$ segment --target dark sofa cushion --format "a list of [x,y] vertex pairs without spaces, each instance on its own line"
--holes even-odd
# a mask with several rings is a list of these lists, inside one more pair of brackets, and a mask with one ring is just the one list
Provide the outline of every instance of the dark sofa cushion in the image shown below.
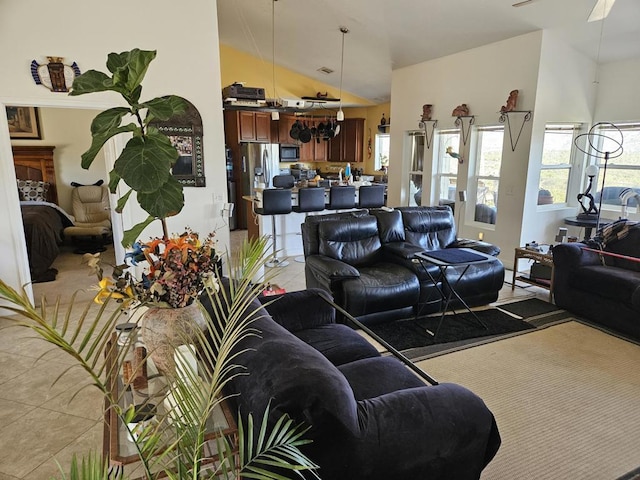
[[322,222],[319,226],[319,233],[320,241],[319,250],[320,254],[356,266],[370,264],[378,259],[381,247],[380,239],[378,235],[377,224],[375,217],[369,216]]
[[375,347],[349,326],[342,324],[328,324],[317,327],[297,331],[295,335],[306,343],[310,345],[324,355],[333,364],[337,366],[365,358],[376,357],[381,356]]
[[395,242],[405,242],[405,237],[404,226],[400,210],[395,209],[391,211],[377,209],[370,212],[377,218],[379,234],[382,243],[385,244]]
[[388,263],[380,263],[373,266],[360,268],[360,278],[349,279],[342,281],[342,296],[345,300],[344,308],[351,314],[356,317],[373,312],[384,312],[414,305],[418,302],[420,291],[420,284],[418,278],[409,270],[399,265]]
[[432,207],[428,208],[416,207],[402,207],[398,209],[402,212],[403,221],[405,228],[405,236],[406,242],[422,247],[426,251],[446,248],[456,241],[456,230],[455,223],[451,209],[448,207]]
[[[320,289],[309,289],[305,290],[290,292],[282,295],[262,297],[259,299],[273,319],[275,321],[291,332],[296,332],[299,330],[335,323],[335,309],[331,303],[332,299],[329,293]],[[305,308],[299,308],[300,303],[304,304]],[[313,311],[313,315],[308,314]]]
[[345,364],[338,367],[344,375],[352,388],[355,398],[359,401],[369,399],[404,389],[418,387],[424,387],[426,384],[394,357],[375,357],[362,359]]
[[640,286],[640,272],[633,271],[609,266],[597,265],[593,266],[585,266],[580,268],[575,271],[569,282],[572,288],[591,293],[597,296],[605,298],[631,306],[640,309],[640,305],[632,305],[632,299],[640,297],[636,292]]

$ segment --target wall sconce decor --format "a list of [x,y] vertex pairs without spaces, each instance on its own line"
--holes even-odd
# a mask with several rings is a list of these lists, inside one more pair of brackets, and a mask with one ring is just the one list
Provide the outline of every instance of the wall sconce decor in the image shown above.
[[[475,117],[472,115],[470,115],[470,111],[467,104],[458,105],[453,111],[451,115],[457,117],[453,124],[461,128],[461,132],[463,143],[463,145],[466,145],[469,138],[469,134],[472,126],[475,122]],[[466,127],[465,126],[465,119],[468,119]]]

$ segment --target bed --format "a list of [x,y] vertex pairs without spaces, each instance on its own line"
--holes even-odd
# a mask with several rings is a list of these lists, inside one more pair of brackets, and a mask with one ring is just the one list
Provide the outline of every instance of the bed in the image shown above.
[[33,283],[55,280],[57,272],[51,266],[60,252],[60,246],[63,241],[63,231],[66,226],[73,225],[72,218],[61,208],[57,204],[57,194],[53,156],[54,146],[12,146],[18,191],[21,199],[20,203],[31,275]]

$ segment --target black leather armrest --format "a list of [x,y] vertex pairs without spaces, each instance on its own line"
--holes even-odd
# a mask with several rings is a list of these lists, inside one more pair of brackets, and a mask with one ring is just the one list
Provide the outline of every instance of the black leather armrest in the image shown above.
[[359,271],[354,267],[344,262],[322,255],[311,255],[306,258],[306,266],[312,270],[316,275],[320,275],[324,278],[332,281],[350,278],[358,278],[360,275]]
[[419,246],[412,244],[404,242],[392,242],[384,245],[383,249],[386,255],[390,255],[393,257],[398,257],[405,260],[410,260],[414,258],[416,254],[424,251],[425,249]]
[[448,246],[448,248],[469,248],[489,255],[498,256],[500,252],[500,248],[496,245],[486,242],[469,239],[460,238]]

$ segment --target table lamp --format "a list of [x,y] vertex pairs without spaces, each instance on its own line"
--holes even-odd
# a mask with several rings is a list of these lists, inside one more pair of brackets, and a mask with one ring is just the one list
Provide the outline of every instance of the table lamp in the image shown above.
[[[595,204],[595,200],[592,194],[590,193],[593,185],[593,180],[598,171],[598,166],[592,164],[587,167],[585,172],[589,180],[587,188],[584,193],[578,194],[577,198],[583,213],[578,214],[577,219],[583,219],[598,217],[598,209]],[[584,199],[588,199],[588,208],[585,207],[584,203]]]

